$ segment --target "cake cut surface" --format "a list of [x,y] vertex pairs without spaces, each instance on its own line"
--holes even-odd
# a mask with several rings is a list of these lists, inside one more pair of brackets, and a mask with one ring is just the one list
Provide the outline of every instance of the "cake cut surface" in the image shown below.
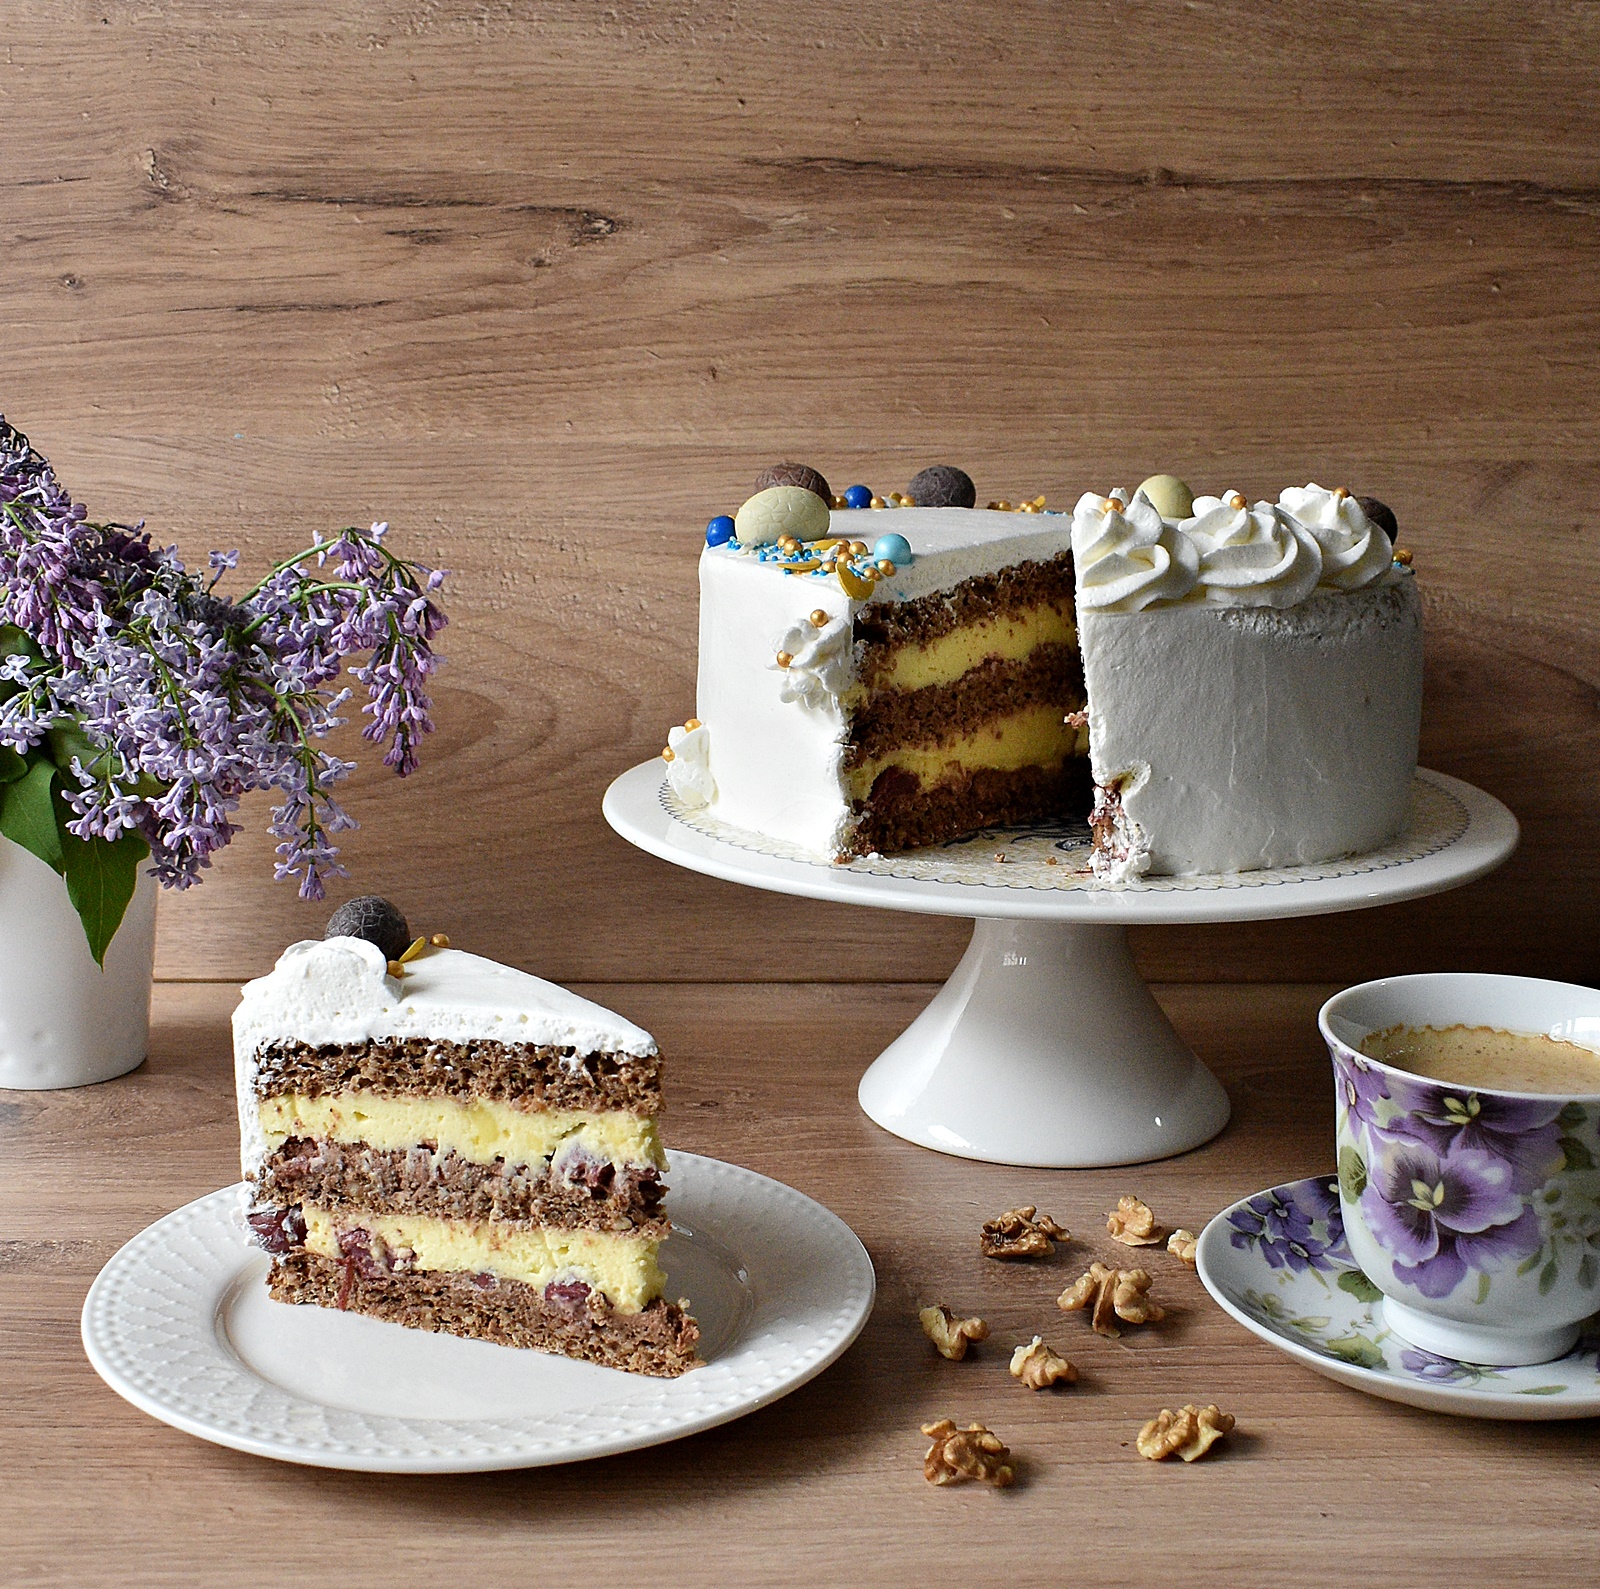
[[289,946],[270,975],[245,986],[234,1020],[241,1154],[253,1239],[274,1257],[268,1284],[275,1299],[358,1311],[406,1325],[560,1353],[641,1373],[673,1376],[697,1365],[697,1328],[684,1302],[667,1300],[657,1252],[671,1229],[662,1205],[666,1162],[659,1138],[660,1058],[648,1032],[543,980],[453,949],[419,945],[403,965],[363,938],[336,937]]

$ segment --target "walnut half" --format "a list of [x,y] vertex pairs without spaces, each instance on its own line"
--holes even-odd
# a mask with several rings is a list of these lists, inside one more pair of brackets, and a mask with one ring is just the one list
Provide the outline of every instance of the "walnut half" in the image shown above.
[[1131,1246],[1155,1245],[1163,1241],[1164,1233],[1155,1220],[1152,1210],[1143,1201],[1131,1195],[1123,1195],[1119,1200],[1117,1209],[1107,1216],[1107,1230],[1114,1239]]
[[924,1475],[929,1482],[941,1486],[976,1478],[997,1487],[1009,1487],[1015,1481],[1015,1469],[1009,1461],[1010,1451],[997,1436],[981,1424],[974,1424],[960,1431],[953,1421],[947,1418],[921,1426],[921,1432],[933,1442],[924,1458]]
[[1167,1408],[1141,1428],[1135,1443],[1140,1455],[1151,1460],[1160,1460],[1175,1455],[1190,1463],[1205,1455],[1212,1445],[1235,1427],[1234,1416],[1222,1413],[1215,1403],[1202,1407],[1187,1403],[1176,1414]]
[[1069,1240],[1071,1233],[1047,1215],[1037,1217],[1035,1205],[1025,1205],[1006,1212],[984,1223],[980,1237],[980,1250],[983,1256],[1003,1260],[1049,1256],[1054,1251],[1053,1242]]
[[1196,1265],[1197,1236],[1190,1231],[1181,1228],[1173,1231],[1167,1242],[1167,1250],[1193,1269]]
[[1057,1304],[1063,1311],[1091,1309],[1091,1324],[1095,1332],[1113,1338],[1120,1336],[1115,1320],[1140,1324],[1165,1318],[1165,1310],[1147,1295],[1153,1279],[1145,1270],[1112,1270],[1095,1261],[1088,1271],[1058,1297]]
[[1009,1372],[1030,1390],[1042,1390],[1060,1382],[1073,1385],[1078,1379],[1078,1371],[1070,1361],[1053,1351],[1038,1334],[1030,1342],[1016,1346],[1009,1364]]
[[987,1338],[991,1327],[980,1317],[958,1319],[950,1308],[939,1305],[921,1308],[918,1315],[922,1329],[943,1357],[952,1361],[964,1358],[969,1343]]

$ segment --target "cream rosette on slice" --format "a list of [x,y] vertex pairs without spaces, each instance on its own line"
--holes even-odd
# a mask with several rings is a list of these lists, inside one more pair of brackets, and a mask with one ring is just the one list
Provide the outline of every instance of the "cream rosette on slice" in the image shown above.
[[1263,500],[1250,507],[1241,493],[1232,492],[1220,497],[1197,497],[1193,516],[1182,523],[1181,532],[1192,542],[1198,555],[1198,586],[1204,600],[1212,605],[1287,608],[1299,604],[1317,587],[1323,572],[1323,553],[1316,537],[1284,510]]
[[1384,576],[1391,566],[1392,546],[1386,533],[1369,519],[1356,498],[1343,488],[1328,491],[1313,482],[1302,488],[1287,488],[1281,492],[1278,505],[1318,541],[1323,561],[1321,584],[1341,590],[1357,590]]
[[1111,612],[1137,612],[1157,602],[1169,603],[1183,600],[1196,586],[1199,564],[1196,546],[1180,527],[1164,520],[1142,490],[1130,499],[1126,492],[1113,492],[1108,498],[1086,492],[1075,505],[1071,538],[1080,607]]
[[830,618],[820,626],[808,618],[789,626],[779,641],[774,662],[767,665],[781,672],[780,699],[787,703],[797,702],[812,708],[824,708],[836,700],[850,681],[852,626],[848,618]]
[[716,789],[710,766],[709,745],[709,732],[704,724],[698,723],[693,726],[674,726],[668,732],[668,746],[673,758],[667,762],[667,778],[672,790],[687,807],[702,807],[715,799]]

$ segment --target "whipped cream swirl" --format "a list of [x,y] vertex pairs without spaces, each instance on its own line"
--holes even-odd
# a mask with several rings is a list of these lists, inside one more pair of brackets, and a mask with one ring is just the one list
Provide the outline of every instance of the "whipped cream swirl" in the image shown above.
[[775,661],[767,666],[781,671],[780,700],[799,703],[818,710],[834,703],[849,683],[851,671],[852,625],[848,620],[835,618],[819,628],[806,619],[791,625],[784,633],[775,649],[778,655],[789,658],[786,663]]
[[1074,508],[1071,539],[1080,607],[1113,612],[1137,612],[1157,602],[1170,603],[1182,600],[1195,588],[1199,561],[1195,544],[1179,527],[1164,520],[1142,490],[1131,498],[1125,490],[1105,497],[1085,492]]
[[1323,560],[1321,584],[1343,590],[1358,590],[1383,576],[1391,567],[1392,547],[1387,534],[1369,519],[1357,500],[1342,488],[1329,491],[1312,482],[1303,488],[1287,488],[1281,492],[1278,505],[1309,531],[1319,544]]
[[1182,523],[1181,532],[1189,538],[1198,552],[1198,582],[1207,604],[1285,608],[1297,605],[1312,593],[1322,576],[1323,556],[1317,539],[1283,509],[1263,501],[1249,507],[1241,494],[1232,492],[1220,497],[1197,497],[1193,515]]

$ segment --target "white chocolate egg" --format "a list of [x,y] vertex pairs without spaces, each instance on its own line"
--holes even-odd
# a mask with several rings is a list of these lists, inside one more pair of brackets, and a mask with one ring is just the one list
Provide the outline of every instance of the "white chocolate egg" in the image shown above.
[[830,512],[827,504],[813,491],[793,485],[776,485],[763,490],[746,500],[735,515],[735,535],[742,546],[757,546],[775,543],[781,536],[789,535],[805,543],[825,538],[830,532]]
[[1189,517],[1193,509],[1193,494],[1185,482],[1175,476],[1164,474],[1149,477],[1139,487],[1164,520],[1182,520]]

